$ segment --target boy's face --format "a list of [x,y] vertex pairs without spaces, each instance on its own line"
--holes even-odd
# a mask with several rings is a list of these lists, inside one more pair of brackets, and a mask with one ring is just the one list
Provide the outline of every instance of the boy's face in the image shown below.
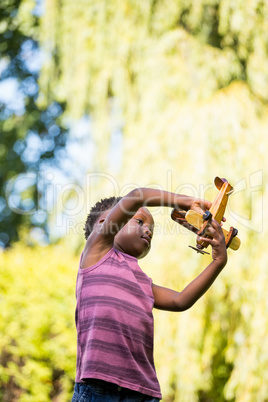
[[152,216],[148,209],[142,206],[137,212],[128,222],[116,235],[114,239],[114,247],[118,250],[137,258],[138,259],[145,257],[149,253],[151,245],[151,241],[153,234],[154,221]]

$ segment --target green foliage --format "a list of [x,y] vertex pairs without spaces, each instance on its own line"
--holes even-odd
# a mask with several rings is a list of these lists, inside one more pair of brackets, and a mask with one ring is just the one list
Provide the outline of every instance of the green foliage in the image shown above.
[[67,256],[66,251],[62,246],[29,248],[22,244],[16,243],[12,249],[4,252],[0,255],[0,263],[3,268],[0,283],[1,328],[0,351],[0,400],[9,402],[18,400],[22,402],[51,401],[65,401],[70,400],[75,372],[76,342],[76,334],[74,321],[75,301],[75,285],[77,260],[71,255]]
[[[103,196],[122,195],[135,186],[151,186],[214,200],[216,192],[212,183],[215,175],[227,178],[237,191],[230,198],[226,214],[227,222],[224,226],[232,225],[238,228],[242,246],[238,252],[230,251],[228,265],[206,295],[189,311],[179,314],[155,311],[155,360],[165,401],[224,401],[251,402],[267,400],[268,390],[267,300],[268,288],[266,245],[268,215],[263,200],[267,199],[267,159],[266,155],[268,114],[267,105],[267,2],[247,1],[163,1],[103,0],[97,1],[47,1],[40,34],[42,46],[47,56],[39,81],[40,89],[38,101],[41,108],[54,100],[67,102],[66,114],[78,117],[90,113],[94,146],[94,170],[103,173],[86,192],[90,192],[92,204]],[[32,260],[44,267],[53,267],[51,287],[44,290],[58,307],[50,308],[39,299],[35,303],[37,311],[29,315],[38,315],[40,308],[46,308],[45,318],[30,324],[34,329],[12,336],[12,327],[22,332],[25,323],[18,311],[16,300],[32,312],[33,306],[23,292],[14,293],[12,288],[6,290],[7,304],[11,300],[10,314],[6,318],[8,334],[2,341],[10,362],[9,372],[2,370],[1,379],[7,390],[11,380],[14,393],[30,387],[28,373],[36,373],[43,390],[32,389],[24,397],[44,399],[57,393],[54,378],[62,372],[63,401],[74,374],[75,341],[65,341],[65,326],[72,331],[73,313],[71,307],[51,339],[49,331],[56,326],[50,311],[63,309],[67,295],[54,299],[61,287],[53,271],[60,272],[49,259],[55,252],[53,247],[41,249],[46,254],[41,262],[37,257],[42,251],[26,249],[27,263],[23,266],[26,274]],[[208,264],[210,258],[197,255],[186,246],[194,243],[194,235],[180,231],[167,212],[158,209],[153,211],[157,225],[152,251],[141,265],[157,284],[180,290]],[[109,153],[114,125],[114,105],[118,106],[120,117],[115,118],[115,126],[122,131],[123,141],[122,163],[119,171],[109,164]],[[15,284],[22,279],[13,277],[13,255],[19,257],[15,248],[1,257],[10,258],[7,271]],[[57,260],[60,267],[70,265],[65,255]],[[42,282],[38,282],[38,298],[46,277],[42,275]],[[22,341],[27,339],[18,353],[17,347]],[[41,358],[39,348],[45,356]]]
[[[177,77],[181,76],[180,86],[183,97],[189,93],[189,85],[195,97],[200,96],[200,84],[203,88],[202,96],[208,96],[219,88],[226,86],[232,81],[238,79],[245,80],[255,95],[267,102],[267,70],[266,66],[267,54],[267,3],[254,1],[233,3],[228,0],[200,1],[158,1],[136,2],[129,0],[122,2],[116,0],[98,2],[84,1],[75,5],[69,0],[61,2],[49,2],[42,23],[42,32],[41,41],[48,56],[47,64],[43,69],[40,82],[44,97],[54,96],[67,101],[68,110],[77,116],[89,111],[93,114],[98,106],[103,107],[103,101],[113,94],[119,97],[124,108],[130,108],[129,96],[143,96],[137,85],[142,77],[148,79],[148,85],[152,88],[152,82],[156,77],[154,68],[159,63],[161,67],[161,82],[164,77],[172,82],[174,75],[170,76],[169,71],[163,69],[163,62],[176,69]],[[216,83],[208,89],[207,77]]]

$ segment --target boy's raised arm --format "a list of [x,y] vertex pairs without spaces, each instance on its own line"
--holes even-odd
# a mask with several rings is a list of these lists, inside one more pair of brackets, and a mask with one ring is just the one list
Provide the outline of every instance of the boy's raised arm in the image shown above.
[[155,285],[153,283],[153,290],[155,301],[154,307],[156,308],[169,311],[183,311],[189,309],[209,288],[227,263],[227,253],[224,236],[220,225],[213,219],[211,223],[212,226],[208,229],[208,233],[214,238],[210,239],[201,238],[199,239],[208,241],[212,247],[212,254],[213,260],[201,274],[197,277],[181,292],[177,292],[173,290]]
[[204,200],[192,197],[186,195],[182,195],[156,189],[144,188],[138,188],[133,190],[123,197],[109,213],[100,229],[99,233],[107,237],[113,238],[120,229],[133,217],[140,207],[146,206],[148,207],[163,206],[181,209],[186,211],[190,209],[193,209],[201,213],[210,208],[211,204],[209,201]]

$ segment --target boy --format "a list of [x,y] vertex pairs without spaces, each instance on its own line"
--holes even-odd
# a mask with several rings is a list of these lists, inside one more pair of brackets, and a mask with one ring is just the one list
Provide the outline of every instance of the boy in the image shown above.
[[212,247],[212,261],[204,271],[181,292],[176,291],[153,284],[150,278],[140,269],[137,260],[146,256],[150,250],[154,223],[152,215],[146,207],[163,206],[186,210],[193,209],[203,212],[211,207],[211,203],[207,201],[163,191],[145,188],[140,188],[132,191],[123,198],[109,198],[97,203],[88,216],[85,228],[87,242],[81,257],[76,290],[77,299],[76,320],[78,339],[76,384],[72,401],[108,401],[112,402],[123,401],[144,401],[148,402],[159,401],[162,397],[154,366],[153,353],[153,307],[169,311],[182,311],[191,307],[209,288],[226,264],[227,255],[224,237],[220,226],[214,219],[208,229],[211,239],[207,240]]

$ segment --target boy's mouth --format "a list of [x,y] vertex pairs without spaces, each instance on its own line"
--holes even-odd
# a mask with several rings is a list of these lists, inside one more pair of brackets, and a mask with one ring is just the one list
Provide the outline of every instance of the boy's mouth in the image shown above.
[[143,235],[145,236],[141,236],[141,237],[148,245],[149,246],[151,242],[151,238],[149,236]]

